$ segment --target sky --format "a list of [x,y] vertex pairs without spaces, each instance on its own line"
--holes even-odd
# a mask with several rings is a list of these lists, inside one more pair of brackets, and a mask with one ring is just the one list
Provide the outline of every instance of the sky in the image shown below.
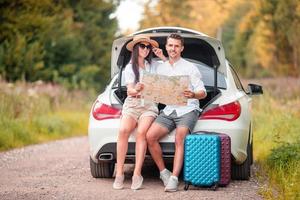
[[143,12],[143,7],[145,2],[147,2],[147,0],[122,0],[120,4],[116,11],[116,16],[118,20],[120,30],[122,31],[120,32],[124,32],[128,29],[130,29],[134,31],[138,29],[139,27],[139,22],[141,19]]

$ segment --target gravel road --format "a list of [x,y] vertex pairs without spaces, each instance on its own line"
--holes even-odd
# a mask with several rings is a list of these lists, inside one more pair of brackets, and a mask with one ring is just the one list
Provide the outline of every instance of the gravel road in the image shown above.
[[154,166],[145,166],[144,170],[144,185],[143,189],[133,192],[130,188],[133,165],[126,165],[126,174],[125,189],[118,191],[112,189],[113,179],[94,179],[90,174],[89,163],[88,142],[87,137],[77,137],[48,143],[38,145],[34,145],[19,149],[0,153],[0,199],[78,199],[107,199],[111,200],[120,199],[141,199],[145,200],[150,199],[187,199],[191,200],[198,199],[231,199],[263,199],[257,194],[260,187],[255,178],[251,178],[250,181],[232,181],[226,188],[220,188],[216,191],[211,191],[207,189],[191,187],[188,191],[183,191],[184,183],[179,184],[179,191],[174,193],[164,193],[163,186],[158,177],[158,172]]

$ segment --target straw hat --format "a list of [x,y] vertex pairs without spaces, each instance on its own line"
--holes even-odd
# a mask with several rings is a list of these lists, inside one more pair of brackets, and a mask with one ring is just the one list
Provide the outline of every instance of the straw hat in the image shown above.
[[126,47],[129,51],[132,51],[135,44],[142,42],[147,42],[151,44],[153,48],[154,47],[159,47],[159,44],[154,40],[150,39],[150,37],[145,35],[137,35],[135,36],[134,36],[132,41],[127,44]]

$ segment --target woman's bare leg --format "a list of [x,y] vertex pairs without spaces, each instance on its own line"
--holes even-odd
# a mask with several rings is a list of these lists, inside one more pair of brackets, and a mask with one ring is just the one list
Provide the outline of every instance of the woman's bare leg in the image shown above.
[[135,151],[136,157],[134,173],[135,176],[141,176],[141,172],[145,156],[147,148],[146,134],[149,128],[154,120],[154,117],[150,117],[150,116],[148,117],[143,117],[139,120],[138,125],[136,137],[136,146]]
[[117,144],[117,159],[116,176],[122,176],[124,172],[124,166],[125,158],[127,153],[128,147],[128,139],[131,133],[134,129],[136,127],[137,123],[135,119],[129,116],[123,116],[121,120]]

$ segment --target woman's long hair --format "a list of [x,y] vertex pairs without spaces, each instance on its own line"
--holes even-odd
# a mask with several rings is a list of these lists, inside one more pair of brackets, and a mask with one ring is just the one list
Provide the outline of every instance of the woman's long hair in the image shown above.
[[[139,53],[139,44],[141,43],[138,43],[134,45],[131,58],[132,66],[133,71],[135,75],[135,83],[139,82],[140,81],[140,77],[138,61]],[[150,49],[149,53],[145,59],[147,60],[149,64],[151,64],[151,60],[153,55],[151,49]]]

